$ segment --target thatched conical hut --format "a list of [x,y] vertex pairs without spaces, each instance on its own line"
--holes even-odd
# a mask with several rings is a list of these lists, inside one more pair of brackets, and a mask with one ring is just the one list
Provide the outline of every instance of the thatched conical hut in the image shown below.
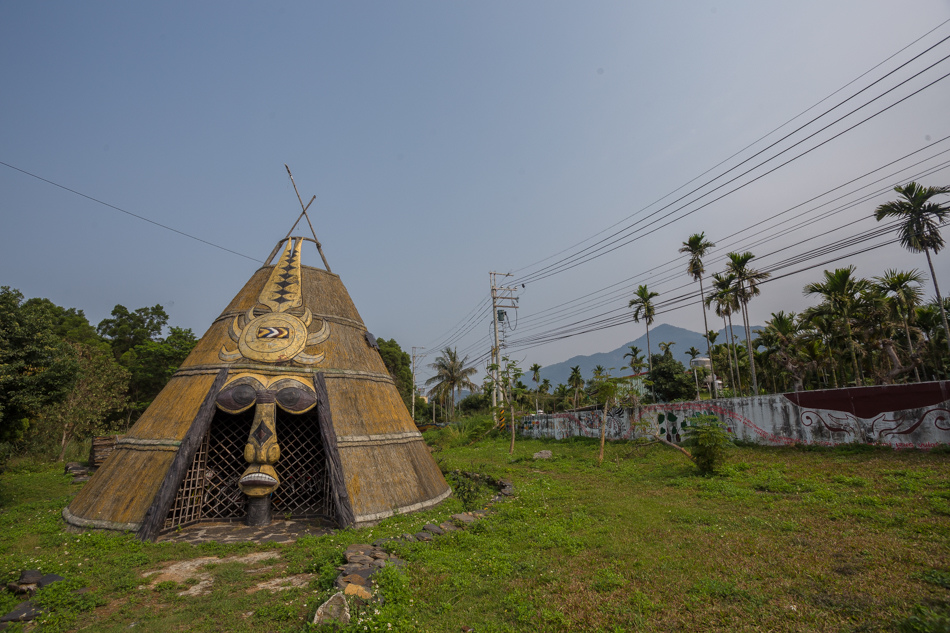
[[[171,380],[63,513],[66,522],[77,527],[135,531],[142,539],[151,539],[163,531],[202,521],[246,520],[258,524],[268,521],[271,512],[290,517],[321,517],[340,526],[363,526],[397,513],[426,509],[447,497],[451,492],[401,399],[370,335],[338,275],[300,263],[301,247],[309,238],[289,237],[279,243],[266,264],[256,272],[208,330]],[[275,255],[282,250],[278,263],[270,265]]]

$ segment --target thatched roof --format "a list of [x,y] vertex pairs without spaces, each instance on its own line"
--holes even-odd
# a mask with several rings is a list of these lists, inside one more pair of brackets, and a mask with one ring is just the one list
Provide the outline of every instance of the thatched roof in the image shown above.
[[[136,531],[144,538],[153,538],[160,530],[195,521],[241,519],[244,503],[233,471],[248,465],[242,460],[255,405],[244,411],[226,400],[231,392],[266,402],[265,393],[277,394],[276,432],[281,454],[275,465],[282,483],[273,494],[275,511],[293,516],[322,516],[340,525],[362,525],[391,515],[431,507],[451,492],[421,437],[338,274],[300,264],[301,238],[288,238],[278,263],[260,268],[214,322],[168,384],[64,512],[64,518],[74,526]],[[282,393],[304,394],[317,400],[306,413],[295,414],[294,403],[281,401]],[[294,385],[297,391],[279,391]]]

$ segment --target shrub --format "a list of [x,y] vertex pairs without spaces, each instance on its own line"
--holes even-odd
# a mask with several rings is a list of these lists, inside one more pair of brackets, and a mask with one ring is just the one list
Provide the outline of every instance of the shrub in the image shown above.
[[717,417],[713,415],[703,415],[694,417],[686,431],[687,445],[691,446],[693,458],[701,473],[706,474],[715,472],[725,463],[726,451],[731,444],[731,440],[727,431],[720,423]]

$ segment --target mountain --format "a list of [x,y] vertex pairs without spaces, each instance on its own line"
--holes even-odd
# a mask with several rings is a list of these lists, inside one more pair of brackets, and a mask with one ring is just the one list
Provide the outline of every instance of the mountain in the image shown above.
[[[580,366],[581,373],[585,380],[590,379],[596,366],[601,365],[609,370],[612,376],[629,375],[628,359],[623,357],[629,350],[630,345],[635,345],[640,348],[645,359],[647,346],[645,333],[640,338],[629,342],[612,351],[572,357],[566,361],[541,368],[540,375],[542,380],[546,378],[555,386],[561,383],[566,384],[572,367]],[[691,346],[702,351],[702,356],[706,357],[706,341],[702,334],[667,324],[661,324],[651,328],[650,332],[651,350],[653,354],[661,353],[659,342],[673,342],[672,352],[674,357],[688,367],[689,356],[686,352]],[[737,340],[744,339],[741,324],[734,328]],[[722,343],[726,341],[725,329],[721,329],[716,343]],[[752,326],[753,333],[761,330],[763,326]],[[530,375],[524,381],[533,388],[533,383],[529,383]]]

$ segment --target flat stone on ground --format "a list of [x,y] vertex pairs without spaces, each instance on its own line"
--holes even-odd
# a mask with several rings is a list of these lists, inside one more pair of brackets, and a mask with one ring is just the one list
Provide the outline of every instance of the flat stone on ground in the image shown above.
[[438,526],[434,524],[426,524],[422,529],[435,535],[441,535],[445,532]]
[[348,606],[345,598],[343,592],[338,592],[332,596],[318,608],[313,620],[312,624],[322,624],[334,622],[347,625],[350,621],[350,615]]
[[364,600],[368,600],[372,599],[372,593],[365,587],[354,584],[350,584],[345,588],[344,593],[347,595],[351,595],[355,596]]
[[42,588],[54,583],[59,582],[65,580],[65,578],[56,574],[48,574],[41,577],[37,583],[37,588]]
[[26,601],[21,603],[9,613],[0,618],[0,622],[20,622],[31,621],[44,612],[31,601]]
[[343,583],[348,584],[354,584],[362,586],[369,586],[370,582],[367,577],[365,577],[359,574],[351,574],[346,576],[342,576],[339,580]]

